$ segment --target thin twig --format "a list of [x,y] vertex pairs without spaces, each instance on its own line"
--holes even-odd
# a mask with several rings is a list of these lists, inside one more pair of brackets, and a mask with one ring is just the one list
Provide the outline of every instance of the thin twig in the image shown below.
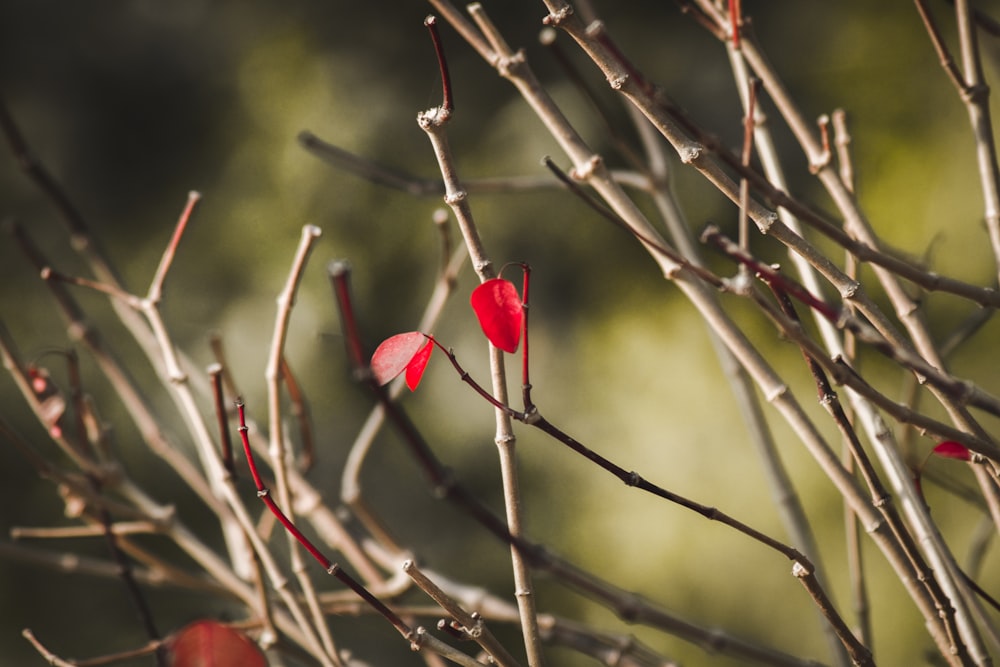
[[[286,282],[277,300],[277,311],[265,375],[268,393],[269,445],[271,467],[275,476],[279,504],[287,509],[288,517],[282,521],[286,528],[294,521],[292,491],[289,487],[287,473],[288,458],[285,440],[281,403],[285,343],[301,277],[313,248],[322,231],[314,225],[305,225],[302,230],[298,247],[292,262]],[[312,581],[305,568],[299,551],[295,542],[302,536],[288,529],[292,569],[299,583],[312,617],[313,625],[325,649],[327,657],[335,664],[339,662],[338,654],[326,620],[321,612]],[[281,519],[274,507],[268,504],[273,513]],[[259,477],[255,475],[255,482],[259,482]]]
[[419,587],[433,599],[459,624],[458,629],[480,645],[490,655],[491,660],[502,667],[516,667],[518,663],[496,639],[485,625],[481,616],[467,612],[452,598],[439,587],[411,561],[407,560],[403,564],[402,569]]
[[[736,355],[761,387],[765,395],[775,404],[837,485],[839,489],[858,511],[869,512],[843,467],[789,393],[786,387],[721,312],[687,289],[686,275],[675,266],[665,266],[665,275],[675,278],[708,321],[715,327],[726,344]],[[601,194],[623,219],[638,225],[646,224],[642,215],[631,201],[627,202],[600,170],[600,161],[593,156],[540,88],[527,69],[523,56],[512,60],[489,54],[488,61],[496,64],[501,74],[511,79],[574,160],[577,173],[596,187],[600,186]],[[596,46],[591,38],[585,36],[583,26],[573,22],[572,12],[566,3],[549,3],[550,13],[546,20],[552,25],[568,28],[571,35],[594,55]],[[657,107],[648,99],[649,91],[642,91],[640,83],[629,80],[627,71],[609,72],[608,78],[613,86],[635,95],[638,101],[644,94],[646,105],[643,109],[655,123],[662,122],[662,115],[653,110]],[[701,147],[688,142],[678,148],[683,160],[696,163]],[[890,543],[880,543],[894,563],[898,557]],[[596,59],[603,65],[613,60],[606,52]],[[924,607],[924,611],[932,620],[937,612]],[[773,216],[766,216],[766,223],[773,226],[776,222]],[[435,6],[446,5],[443,1],[435,1]],[[941,646],[947,642],[942,637]]]
[[221,457],[224,467],[229,475],[234,477],[237,473],[234,466],[232,440],[228,426],[228,418],[225,405],[226,401],[223,391],[223,365],[217,362],[208,367],[207,372],[211,379],[213,392],[214,406],[218,424],[221,446]]
[[171,239],[165,249],[150,285],[146,298],[153,304],[158,304],[162,296],[163,284],[175,256],[177,248],[196,205],[200,201],[201,194],[192,190],[189,194],[187,204],[182,212]]
[[495,515],[449,472],[438,459],[415,425],[398,404],[389,401],[384,391],[378,394],[387,416],[404,440],[425,476],[435,496],[455,505],[501,541],[514,546],[537,569],[549,573],[554,579],[605,606],[627,622],[644,624],[678,636],[707,650],[767,664],[794,667],[816,667],[817,663],[744,641],[732,636],[688,622],[636,593],[623,590],[555,555],[541,545],[521,536],[512,535],[504,520]]
[[989,86],[985,83],[973,9],[968,0],[955,0],[955,14],[958,32],[963,74],[960,96],[966,107],[975,142],[975,151],[982,192],[985,222],[999,278],[1000,274],[1000,170],[989,102]]
[[[245,416],[245,408],[243,402],[238,402],[239,429],[250,473],[256,487],[258,497],[278,520],[289,534],[294,539],[323,567],[328,574],[336,578],[387,620],[411,645],[416,651],[425,645],[445,657],[461,664],[467,664],[464,658],[450,647],[427,635],[418,628],[412,628],[404,622],[402,618],[370,592],[366,587],[349,574],[337,563],[329,559],[320,548],[301,532],[295,524],[274,500],[257,467],[249,439]],[[332,660],[339,662],[335,655]]]
[[[450,109],[443,105],[418,114],[418,123],[430,139],[445,185],[444,201],[453,211],[463,235],[473,267],[481,282],[495,276],[492,263],[485,251],[472,215],[467,193],[460,184],[444,127],[450,116]],[[520,536],[523,532],[521,502],[515,448],[516,441],[509,414],[497,409],[495,441],[499,455],[508,525],[511,534]],[[544,663],[540,642],[534,589],[528,565],[516,548],[512,548],[511,553],[516,596],[521,614],[523,637],[530,667],[541,667]],[[503,352],[491,344],[489,348],[493,394],[506,404],[507,392]],[[475,6],[470,6],[470,11],[479,28],[495,46],[496,34],[490,30],[490,24]]]
[[854,662],[859,665],[873,665],[869,651],[857,641],[835,609],[816,578],[814,566],[801,552],[763,533],[715,508],[696,502],[650,482],[634,471],[627,470],[586,446],[545,419],[533,406],[531,412],[518,412],[487,392],[462,368],[453,352],[444,348],[435,339],[431,339],[448,357],[460,378],[499,410],[503,410],[511,417],[540,430],[611,474],[628,486],[636,488],[695,512],[707,519],[719,522],[778,552],[794,562],[793,573],[803,584],[819,608],[828,619]]
[[[432,196],[441,197],[446,190],[442,180],[420,177],[355,154],[325,141],[308,131],[301,131],[298,137],[299,143],[306,151],[334,167],[347,171],[375,184],[404,192],[412,196],[427,197]],[[543,175],[516,175],[495,177],[473,178],[463,181],[466,191],[472,194],[486,194],[519,193],[529,191],[550,191],[557,187],[551,180]],[[611,170],[612,177],[624,185],[638,189],[647,189],[649,184],[645,177],[633,170]]]

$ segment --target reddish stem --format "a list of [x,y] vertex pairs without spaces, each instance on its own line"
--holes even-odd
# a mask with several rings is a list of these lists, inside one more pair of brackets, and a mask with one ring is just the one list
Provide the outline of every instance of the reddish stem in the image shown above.
[[521,263],[523,273],[522,294],[522,307],[523,315],[522,319],[523,331],[522,366],[522,384],[523,406],[525,413],[530,412],[534,410],[534,406],[530,396],[531,388],[529,373],[529,347],[528,330],[530,266],[526,263]]
[[520,267],[522,271],[522,290],[521,294],[522,300],[522,336],[523,340],[522,355],[522,396],[524,413],[528,414],[534,411],[535,407],[530,396],[532,386],[530,382],[529,367],[529,349],[528,330],[529,299],[530,265],[525,262],[514,262],[506,264],[500,269],[499,273],[502,277],[503,272],[508,266],[515,265]]
[[504,412],[514,419],[519,421],[526,422],[527,418],[527,413],[520,412],[501,402],[475,380],[471,376],[459,363],[456,356],[452,350],[443,346],[437,339],[431,336],[425,336],[447,356],[451,363],[458,373],[462,381],[466,383],[471,387],[494,407]]
[[741,0],[729,0],[728,5],[731,28],[733,46],[736,50],[741,48],[741,39],[740,30],[742,22]]
[[333,288],[339,314],[348,357],[355,379],[361,379],[366,375],[370,375],[364,351],[352,302],[350,284],[351,264],[346,260],[335,260],[327,265],[327,272]]
[[311,555],[331,574],[339,567],[325,556],[307,537],[300,532],[294,524],[283,512],[271,497],[269,491],[260,474],[249,442],[248,431],[245,421],[245,406],[241,399],[236,401],[239,418],[239,430],[250,472],[257,490],[258,496],[282,524]]
[[271,497],[269,490],[264,483],[256,464],[249,441],[248,430],[245,420],[245,407],[241,399],[236,401],[239,420],[239,430],[249,468],[256,487],[258,496],[289,533],[323,566],[325,570],[347,586],[390,622],[404,638],[410,639],[414,634],[412,629],[397,615],[355,579],[347,573],[336,563],[329,560],[294,524]]
[[230,475],[235,477],[236,473],[233,456],[232,441],[227,421],[225,406],[223,386],[223,366],[219,363],[215,363],[207,369],[211,379],[214,403],[220,435],[223,465]]
[[424,20],[424,25],[428,28],[438,61],[442,81],[443,95],[441,110],[447,116],[453,112],[454,106],[449,72],[443,48],[443,44],[437,26],[436,16],[430,15]]
[[830,117],[824,114],[817,119],[817,124],[820,131],[821,144],[824,155],[829,156],[832,154],[829,129],[830,125]]
[[162,287],[168,271],[172,263],[181,239],[197,204],[200,199],[200,194],[194,190],[188,194],[188,199],[175,227],[172,237],[164,252],[151,284],[147,298],[154,303],[158,303],[162,295]]
[[778,289],[813,309],[836,326],[840,322],[841,311],[811,294],[807,289],[784,275],[774,268],[761,262],[744,251],[729,239],[722,235],[718,228],[713,225],[709,225],[704,230],[701,237],[702,242],[710,242],[736,261],[748,268],[763,281],[773,288]]

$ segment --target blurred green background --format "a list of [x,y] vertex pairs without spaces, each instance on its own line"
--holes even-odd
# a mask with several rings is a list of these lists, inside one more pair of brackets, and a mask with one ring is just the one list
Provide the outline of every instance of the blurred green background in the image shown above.
[[[144,293],[189,190],[204,194],[167,281],[163,311],[176,342],[202,365],[209,364],[208,334],[221,332],[252,415],[265,421],[263,371],[275,308],[303,224],[318,224],[324,233],[303,281],[287,350],[310,399],[321,451],[311,479],[336,505],[342,461],[372,401],[350,381],[324,265],[334,258],[350,259],[358,308],[369,343],[414,326],[432,286],[440,252],[431,215],[443,202],[379,188],[324,164],[296,144],[303,129],[350,151],[428,178],[438,171],[415,113],[440,102],[439,74],[422,21],[431,8],[421,3],[133,1],[88,3],[6,0],[0,4],[0,91],[35,152],[63,185],[136,293]],[[532,368],[536,402],[549,419],[626,468],[783,539],[783,531],[699,318],[634,242],[561,190],[474,196],[471,203],[494,261],[524,260],[532,265]],[[861,201],[880,234],[907,253],[931,256],[935,270],[986,285],[994,274],[982,224],[982,207],[966,114],[938,64],[914,9],[908,3],[744,1],[760,41],[807,115],[815,117],[842,106],[850,115]],[[523,427],[518,432],[530,535],[623,588],[639,591],[688,619],[824,660],[825,648],[809,601],[781,558],[732,532],[624,486]],[[75,577],[11,560],[0,560],[0,664],[42,664],[19,634],[29,626],[60,655],[86,657],[137,646],[144,639],[119,582]],[[723,48],[670,2],[596,3],[610,30],[636,64],[725,144],[740,145],[740,114]],[[507,550],[458,513],[434,500],[396,438],[384,436],[366,466],[365,487],[390,527],[433,568],[508,597],[511,592]],[[522,100],[447,27],[443,28],[458,108],[448,131],[463,178],[543,174],[543,154],[569,165]],[[492,506],[501,508],[490,410],[437,358],[408,407],[443,459]],[[46,352],[67,346],[66,330],[43,285],[8,236],[0,238],[0,315],[28,360],[38,358],[64,380],[61,363]],[[524,46],[535,69],[592,147],[622,167],[597,119],[536,40],[544,5],[520,1],[483,3],[513,46]],[[159,501],[172,504],[211,541],[214,524],[158,459],[151,457],[84,352],[84,378],[130,471]],[[779,445],[815,526],[838,604],[849,617],[839,497],[782,423],[772,420]],[[869,549],[877,657],[885,665],[917,664],[931,646],[908,599],[875,549]],[[50,203],[28,182],[7,150],[0,157],[0,217],[17,220],[65,274],[85,274]],[[49,484],[5,443],[0,448],[0,527],[71,524]],[[661,634],[630,626],[542,577],[539,606],[631,633],[685,664],[736,664]],[[436,334],[478,378],[488,377],[482,341],[465,303],[474,281],[468,268]],[[93,320],[143,383],[172,437],[184,429],[100,295],[76,292]],[[833,439],[795,349],[780,343],[761,317],[726,301]],[[380,665],[418,663],[387,625],[336,618],[332,627],[358,656]],[[694,230],[711,221],[733,230],[736,210],[691,173],[677,169],[677,193]],[[233,617],[233,608],[192,594],[153,590],[151,600],[164,632],[200,616]],[[929,484],[928,500],[961,559],[982,513]],[[954,369],[998,392],[996,324],[990,324],[954,360]],[[41,451],[63,463],[6,375],[0,379],[0,414]],[[768,108],[795,194],[829,208],[777,114]],[[943,336],[973,309],[953,299],[933,295],[924,302],[934,332]],[[567,39],[566,48],[626,127],[628,117]],[[54,550],[104,555],[97,539],[44,544]],[[1000,586],[1000,563],[991,549],[982,583],[995,594]],[[998,41],[983,37],[987,74],[997,74]],[[965,486],[972,480],[956,463],[931,463]],[[954,32],[947,3],[932,3],[949,38]],[[584,659],[554,650],[553,664],[584,664]],[[882,389],[896,396],[901,377],[886,372]],[[777,261],[781,251],[764,240],[759,253]]]

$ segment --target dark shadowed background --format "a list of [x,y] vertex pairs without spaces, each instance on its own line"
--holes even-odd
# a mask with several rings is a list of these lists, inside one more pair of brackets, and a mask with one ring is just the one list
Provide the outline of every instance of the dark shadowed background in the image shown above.
[[[167,280],[163,310],[176,342],[202,366],[210,362],[208,335],[221,332],[250,411],[265,421],[263,369],[276,306],[303,224],[319,225],[324,234],[304,278],[287,349],[311,402],[321,453],[311,479],[336,505],[343,459],[372,402],[350,379],[324,264],[339,257],[351,261],[356,299],[369,343],[413,327],[433,284],[440,244],[430,216],[443,202],[380,188],[325,164],[298,146],[302,129],[353,152],[427,178],[438,174],[427,139],[415,122],[417,112],[439,103],[441,87],[432,48],[421,22],[431,8],[421,3],[153,1],[71,3],[46,0],[4,0],[0,5],[0,93],[36,153],[65,188],[136,294],[144,293],[190,189],[204,195]],[[562,190],[480,195],[471,200],[485,242],[496,263],[520,259],[532,264],[532,358],[536,400],[548,418],[607,456],[672,490],[720,508],[780,538],[783,532],[699,318],[637,245]],[[745,0],[761,43],[808,115],[849,111],[863,205],[884,238],[913,255],[929,253],[937,271],[987,285],[991,274],[968,122],[909,3]],[[805,655],[826,656],[811,604],[780,558],[734,533],[627,488],[533,433],[519,430],[528,532],[572,560],[693,620]],[[19,634],[29,626],[62,656],[87,657],[138,646],[144,639],[120,582],[69,575],[11,558],[0,559],[0,664],[43,664]],[[670,2],[596,3],[610,30],[641,69],[727,145],[740,144],[740,114],[724,49]],[[433,567],[507,597],[511,592],[508,551],[461,515],[434,500],[397,440],[386,434],[366,467],[365,488],[389,525]],[[448,131],[463,178],[544,174],[543,154],[569,166],[515,90],[444,26],[457,109]],[[407,405],[444,460],[494,507],[501,508],[490,407],[470,393],[439,358]],[[71,344],[39,278],[6,233],[0,239],[0,316],[27,358],[63,371],[52,351]],[[172,504],[210,539],[214,521],[143,444],[85,352],[84,379],[130,472],[161,502]],[[540,77],[595,151],[610,151],[602,126],[536,39],[545,6],[520,0],[483,3],[513,46],[523,46]],[[3,150],[0,154],[0,218],[18,221],[64,274],[85,274],[54,209]],[[917,664],[929,644],[908,598],[871,549],[877,657],[886,665]],[[0,442],[0,540],[12,526],[72,524],[52,488],[6,442]],[[838,495],[777,419],[777,437],[812,517],[830,570],[842,572],[841,504]],[[670,637],[628,626],[542,577],[539,605],[632,633],[686,664],[729,664]],[[481,379],[487,377],[483,344],[465,302],[474,278],[468,269],[437,333]],[[391,627],[337,618],[332,629],[373,665],[418,664]],[[129,362],[167,423],[177,418],[100,294],[77,293],[111,345]],[[689,222],[696,229],[711,221],[732,230],[736,210],[679,164],[674,179]],[[154,590],[150,600],[164,632],[202,616],[232,617],[233,608],[193,594]],[[811,406],[812,395],[796,350],[779,342],[762,319],[748,313],[744,323]],[[6,374],[0,378],[0,415],[42,452],[61,461]],[[927,493],[960,558],[980,515],[932,486]],[[955,371],[998,391],[993,324],[955,360]],[[795,193],[828,208],[784,126],[774,123]],[[970,309],[944,298],[926,304],[934,331],[944,332]],[[624,124],[627,117],[597,73],[564,37],[561,42]],[[103,543],[98,539],[44,543],[45,548],[104,556]],[[1000,586],[1000,560],[990,553],[984,585]],[[984,38],[989,76],[996,73],[998,41]],[[846,580],[835,573],[832,590],[846,604]],[[553,664],[576,664],[568,654],[554,652]]]

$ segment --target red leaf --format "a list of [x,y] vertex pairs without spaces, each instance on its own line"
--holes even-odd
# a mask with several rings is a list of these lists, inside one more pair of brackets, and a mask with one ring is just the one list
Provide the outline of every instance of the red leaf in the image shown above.
[[514,353],[518,347],[523,319],[523,309],[521,300],[516,288],[511,282],[500,278],[495,278],[482,283],[472,293],[470,301],[485,335],[494,346],[508,353]]
[[933,452],[939,456],[967,461],[971,460],[971,455],[969,449],[960,443],[953,441],[943,441],[933,448]]
[[223,624],[210,620],[201,620],[189,624],[176,633],[169,643],[169,667],[267,667],[267,660],[255,643],[243,634]]
[[384,385],[404,371],[424,345],[427,338],[422,332],[408,332],[395,335],[387,339],[380,344],[373,354],[370,366],[374,377],[379,385]]
[[415,391],[419,384],[434,347],[433,341],[428,338],[426,345],[417,352],[406,367],[406,372],[405,379],[407,386],[411,391]]

